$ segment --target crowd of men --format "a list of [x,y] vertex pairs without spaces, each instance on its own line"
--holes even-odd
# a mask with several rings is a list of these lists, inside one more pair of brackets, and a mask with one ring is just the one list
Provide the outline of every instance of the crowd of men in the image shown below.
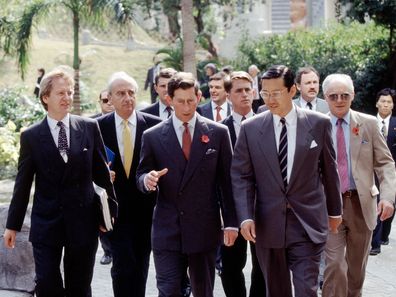
[[[110,198],[118,200],[118,209],[111,209],[115,228],[109,233],[100,233],[105,253],[101,263],[112,263],[111,278],[115,297],[144,297],[151,251],[154,262],[159,297],[183,296],[212,297],[217,268],[226,297],[297,297],[318,296],[319,285],[324,297],[361,297],[368,255],[379,254],[381,244],[389,244],[390,224],[394,214],[395,193],[396,119],[392,114],[396,92],[390,89],[380,90],[377,100],[378,118],[350,109],[355,93],[352,79],[346,74],[330,74],[322,83],[324,99],[318,98],[320,76],[313,67],[302,67],[295,76],[289,66],[272,65],[260,77],[258,68],[252,64],[248,71],[215,72],[207,80],[210,100],[200,106],[202,93],[193,74],[168,68],[160,69],[153,82],[159,100],[143,110],[136,110],[138,86],[134,78],[123,72],[114,73],[99,98],[103,112],[92,119],[71,115],[74,82],[72,76],[62,69],[56,69],[46,74],[41,81],[39,97],[47,112],[45,119],[22,132],[18,171],[4,236],[5,246],[13,248],[24,219],[33,180],[35,184],[30,233],[36,269],[36,293],[38,297],[91,296],[91,285],[99,228],[96,198],[92,182],[104,188]],[[250,288],[246,288],[244,270],[250,245],[252,266]],[[64,275],[59,270],[63,254]],[[115,155],[109,160],[109,152]]]

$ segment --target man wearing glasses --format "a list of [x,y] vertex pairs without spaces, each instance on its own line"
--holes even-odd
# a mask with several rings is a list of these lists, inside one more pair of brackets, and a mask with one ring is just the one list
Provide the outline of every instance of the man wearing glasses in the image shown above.
[[[377,214],[382,222],[392,215],[394,210],[395,190],[396,179],[394,162],[385,140],[379,129],[376,118],[350,109],[354,96],[354,86],[350,76],[343,74],[331,74],[323,81],[323,89],[325,98],[329,105],[332,128],[332,136],[337,155],[337,161],[343,204],[342,224],[339,226],[337,234],[329,234],[325,249],[326,263],[322,296],[327,297],[355,297],[362,296],[362,290],[372,234],[377,222]],[[381,195],[378,205],[376,197],[379,193],[374,180],[374,173],[376,173],[380,187]]]
[[[281,65],[273,66],[264,73],[261,79],[262,89],[260,93],[266,104],[268,110],[242,123],[241,129],[236,143],[231,172],[235,204],[239,221],[241,225],[241,232],[245,239],[256,243],[256,253],[265,279],[267,296],[298,297],[317,297],[319,266],[321,254],[324,249],[328,232],[336,232],[338,226],[341,222],[342,205],[333,142],[331,136],[331,123],[328,117],[320,113],[300,108],[292,103],[292,99],[296,92],[293,73],[288,67]],[[294,296],[292,290],[291,279],[293,282]]]
[[114,111],[114,107],[113,105],[108,98],[108,91],[106,90],[102,90],[99,96],[99,102],[101,109],[101,113],[96,114],[91,118],[97,118],[103,115],[111,112]]

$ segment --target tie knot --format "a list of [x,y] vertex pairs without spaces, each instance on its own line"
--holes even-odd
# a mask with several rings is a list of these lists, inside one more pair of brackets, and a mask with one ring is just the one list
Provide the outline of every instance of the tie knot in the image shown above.
[[307,103],[308,108],[312,110],[312,103],[310,102]]
[[337,126],[342,126],[342,125],[344,121],[344,119],[340,118],[338,118],[337,121]]
[[286,123],[286,119],[282,117],[280,120],[280,121],[282,124],[283,125],[287,124]]
[[184,122],[183,125],[186,130],[188,127],[188,122]]
[[218,111],[222,110],[221,106],[216,106],[215,110],[216,109]]
[[64,126],[64,123],[62,121],[58,121],[57,124],[57,126],[62,127]]
[[244,120],[246,120],[246,117],[244,115],[241,120],[242,123]]
[[123,120],[122,122],[124,127],[128,127],[128,120]]
[[385,121],[383,120],[382,119],[382,124],[385,125]]

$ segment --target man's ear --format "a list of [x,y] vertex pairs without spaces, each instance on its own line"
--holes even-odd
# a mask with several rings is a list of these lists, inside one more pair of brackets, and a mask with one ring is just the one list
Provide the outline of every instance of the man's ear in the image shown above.
[[172,105],[173,101],[172,99],[167,93],[165,96],[165,100],[168,105],[173,106],[173,103]]
[[296,94],[297,90],[296,84],[294,84],[290,89],[289,93],[292,95],[292,99]]
[[301,89],[301,85],[296,83],[295,85],[298,91],[302,90]]
[[202,95],[202,91],[199,89],[197,93],[197,99],[198,105],[201,101]]

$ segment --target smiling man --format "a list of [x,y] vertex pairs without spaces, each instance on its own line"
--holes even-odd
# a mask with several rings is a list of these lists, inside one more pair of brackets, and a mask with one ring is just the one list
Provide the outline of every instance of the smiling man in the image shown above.
[[[236,144],[231,171],[234,199],[242,234],[246,240],[255,242],[256,252],[265,280],[267,296],[298,297],[310,297],[317,296],[319,265],[321,254],[324,248],[328,232],[335,232],[341,221],[341,201],[335,155],[331,134],[331,123],[328,117],[319,113],[297,107],[291,102],[296,90],[294,82],[294,74],[287,66],[277,65],[268,69],[261,78],[262,89],[261,94],[269,110],[243,122]],[[292,294],[291,279],[293,282],[294,294]]]
[[[137,174],[138,188],[145,193],[156,191],[157,199],[153,217],[152,242],[157,284],[160,297],[181,296],[181,284],[188,266],[191,282],[192,292],[195,297],[213,297],[216,251],[221,242],[228,246],[233,244],[237,235],[237,226],[231,188],[230,171],[232,152],[228,131],[225,126],[206,119],[195,113],[200,98],[200,94],[197,81],[191,73],[179,72],[172,77],[168,84],[168,99],[174,110],[174,114],[160,124],[146,131],[143,135],[141,156]],[[219,188],[222,194],[220,202],[217,193]],[[226,228],[222,231],[221,219]]]

